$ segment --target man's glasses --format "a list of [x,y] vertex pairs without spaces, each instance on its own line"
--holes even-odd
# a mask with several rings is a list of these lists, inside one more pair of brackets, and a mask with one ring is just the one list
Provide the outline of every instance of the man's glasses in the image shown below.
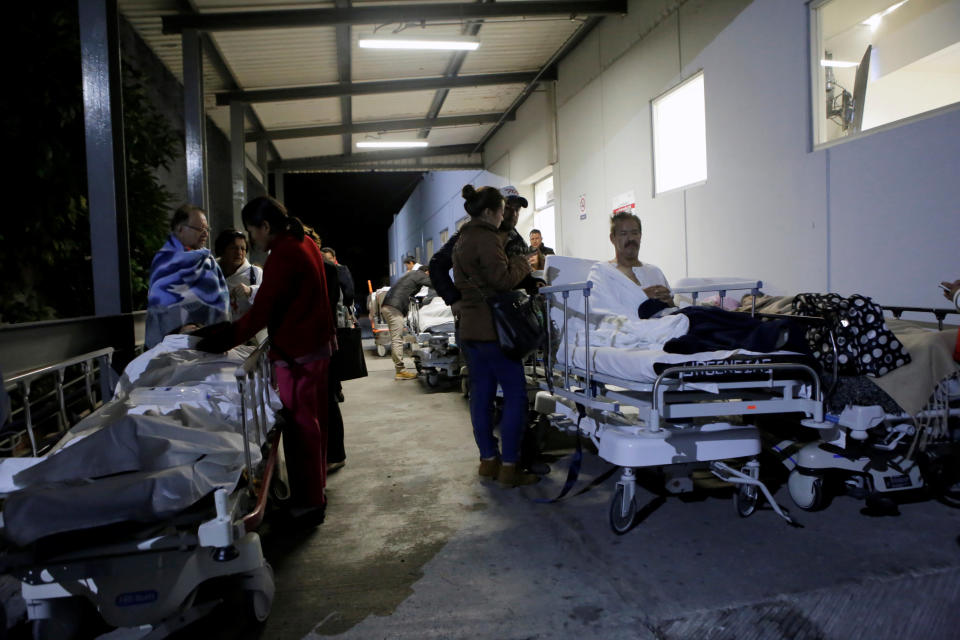
[[198,227],[183,223],[185,227],[189,228],[201,233],[209,233],[210,230],[209,227]]

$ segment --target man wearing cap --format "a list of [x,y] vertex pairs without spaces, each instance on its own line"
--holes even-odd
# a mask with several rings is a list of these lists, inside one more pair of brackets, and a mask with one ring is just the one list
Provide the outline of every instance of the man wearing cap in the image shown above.
[[503,218],[499,231],[505,236],[504,243],[504,250],[508,258],[517,255],[526,255],[528,251],[527,244],[515,228],[519,217],[519,209],[528,207],[528,201],[522,197],[514,186],[510,185],[499,190],[505,201]]

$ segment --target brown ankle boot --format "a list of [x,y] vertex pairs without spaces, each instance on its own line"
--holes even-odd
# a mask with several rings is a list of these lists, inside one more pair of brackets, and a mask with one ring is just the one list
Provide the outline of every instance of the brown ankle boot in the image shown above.
[[496,478],[500,469],[501,461],[499,457],[493,457],[495,458],[485,459],[481,458],[478,472],[481,477],[491,479]]
[[515,464],[503,463],[501,466],[497,475],[497,480],[500,485],[505,488],[511,488],[519,486],[532,484],[538,482],[540,477],[533,474],[523,473]]

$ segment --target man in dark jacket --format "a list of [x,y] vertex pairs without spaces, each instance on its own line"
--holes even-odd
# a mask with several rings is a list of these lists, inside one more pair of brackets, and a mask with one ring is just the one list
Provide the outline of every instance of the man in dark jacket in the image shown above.
[[403,329],[406,315],[408,311],[410,297],[423,287],[431,284],[427,267],[422,267],[405,273],[388,291],[381,305],[381,312],[386,320],[390,331],[392,347],[392,357],[396,370],[395,379],[400,380],[413,379],[417,377],[416,373],[406,370],[403,360]]
[[504,251],[509,258],[518,255],[526,256],[528,249],[526,242],[516,230],[516,225],[519,219],[519,209],[528,207],[528,201],[522,197],[514,186],[507,186],[500,189],[501,194],[504,198],[504,213],[502,222],[499,229],[504,236]]
[[343,295],[343,304],[349,308],[353,307],[355,296],[355,286],[350,269],[345,265],[341,264],[337,261],[335,249],[329,247],[325,247],[320,250],[324,255],[326,260],[336,266],[339,286],[340,290]]
[[460,231],[457,231],[429,261],[429,276],[433,287],[448,306],[451,306],[461,298],[461,294],[454,284],[450,274],[453,264],[452,260],[453,250],[460,236]]

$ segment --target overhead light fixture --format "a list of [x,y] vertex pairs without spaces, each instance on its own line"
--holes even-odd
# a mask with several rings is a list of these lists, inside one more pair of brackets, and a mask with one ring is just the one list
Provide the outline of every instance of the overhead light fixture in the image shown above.
[[406,35],[374,35],[367,37],[361,37],[358,41],[359,48],[378,49],[432,50],[475,51],[480,45],[480,40],[475,37],[463,36],[465,37],[453,36],[438,37]]
[[875,31],[882,21],[883,17],[891,13],[906,3],[909,0],[903,0],[892,5],[883,11],[875,13],[862,22],[863,25],[868,26]]
[[362,141],[356,143],[356,148],[390,149],[419,148],[428,147],[428,141]]
[[858,62],[827,59],[822,59],[820,63],[822,67],[849,68],[856,67],[860,64]]

